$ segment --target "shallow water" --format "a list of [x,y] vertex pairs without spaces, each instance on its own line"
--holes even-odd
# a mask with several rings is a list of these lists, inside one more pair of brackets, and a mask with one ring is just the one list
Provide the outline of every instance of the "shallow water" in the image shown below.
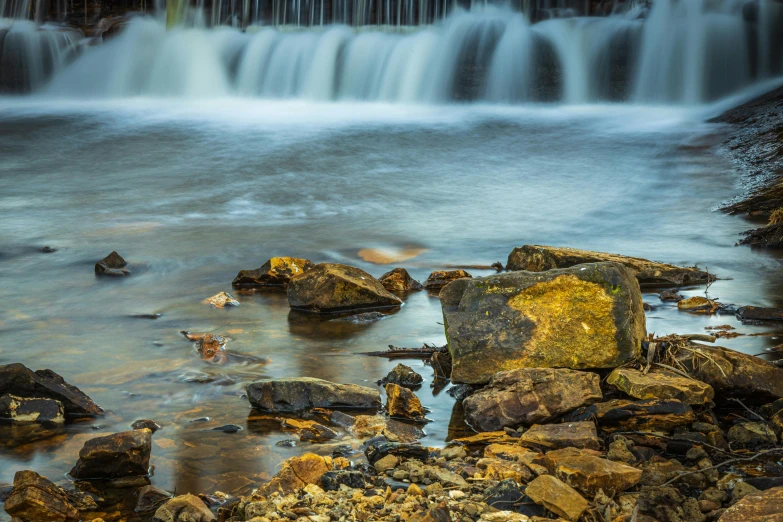
[[[268,478],[284,457],[310,450],[332,451],[301,442],[294,448],[274,447],[275,442],[293,437],[255,419],[243,394],[244,385],[261,378],[304,375],[371,386],[398,362],[360,355],[387,347],[445,343],[438,299],[423,292],[410,295],[400,311],[372,324],[320,322],[290,314],[284,293],[233,293],[242,304],[238,309],[214,310],[200,301],[230,286],[238,270],[258,267],[272,255],[288,255],[358,265],[377,277],[394,266],[405,266],[417,280],[445,266],[503,263],[513,247],[528,243],[564,245],[635,255],[673,263],[705,266],[722,278],[709,289],[710,296],[737,305],[783,306],[779,256],[732,246],[749,222],[711,210],[740,191],[737,173],[717,149],[725,128],[704,123],[705,110],[623,106],[433,106],[249,101],[234,99],[183,102],[139,99],[98,102],[70,102],[28,98],[0,100],[0,362],[55,369],[111,413],[37,436],[21,428],[0,427],[0,484],[11,482],[15,471],[32,468],[54,479],[65,477],[86,438],[126,429],[137,418],[151,418],[164,425],[153,445],[154,484],[175,491],[240,493]],[[740,325],[734,317],[691,317],[647,292],[649,332],[702,333],[705,326],[730,323],[744,333],[770,333],[771,328]],[[427,379],[418,394],[430,412],[424,443],[435,446],[446,442],[454,402],[444,391],[431,392],[432,370],[419,361],[406,361]],[[202,362],[180,330],[230,335],[229,351],[259,358],[216,366]],[[92,264],[115,249],[129,261],[133,276],[122,280],[97,279]],[[722,345],[755,354],[782,342],[775,336],[754,336],[721,341]],[[366,247],[413,258],[386,265],[367,263],[357,253]],[[246,427],[236,435],[203,431],[228,422]],[[158,320],[128,317],[162,312]],[[58,250],[48,255],[38,250],[46,244]],[[704,294],[704,288],[693,287],[685,295]]]

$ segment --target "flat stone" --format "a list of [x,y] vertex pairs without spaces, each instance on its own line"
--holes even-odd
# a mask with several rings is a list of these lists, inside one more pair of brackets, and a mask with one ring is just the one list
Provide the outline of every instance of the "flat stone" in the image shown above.
[[18,471],[14,478],[14,488],[5,503],[5,511],[11,516],[27,522],[77,522],[81,518],[78,511],[70,502],[64,490],[46,478],[32,471]]
[[429,290],[440,290],[448,284],[456,280],[466,278],[472,278],[472,275],[464,270],[460,269],[459,270],[445,271],[435,271],[430,274],[424,284],[424,287]]
[[576,421],[593,420],[605,431],[615,431],[620,429],[630,431],[640,431],[658,430],[669,431],[677,427],[690,424],[696,420],[695,414],[690,406],[682,402],[673,400],[665,401],[652,400],[638,401],[616,399],[610,401],[592,404],[585,407],[579,408],[566,416],[565,420],[571,422]]
[[66,415],[79,416],[102,415],[105,411],[92,401],[89,397],[76,387],[69,384],[59,375],[51,370],[38,370],[34,372],[23,365],[19,363],[0,366],[0,395],[10,394],[18,397],[31,398],[46,398],[53,399],[62,403]]
[[390,417],[399,417],[407,419],[420,421],[424,419],[424,411],[420,401],[416,395],[408,389],[393,383],[390,383],[385,386],[387,396],[386,411]]
[[235,287],[243,288],[252,287],[283,287],[287,286],[291,278],[303,273],[315,266],[311,261],[302,258],[284,257],[272,257],[259,268],[251,270],[241,270],[231,284]]
[[688,378],[667,370],[655,369],[646,374],[638,370],[630,368],[617,368],[609,376],[606,382],[627,394],[638,399],[655,399],[666,400],[673,399],[693,405],[710,403],[714,397],[714,391],[710,385],[697,380]]
[[587,508],[589,504],[577,491],[558,479],[550,475],[542,475],[528,484],[525,490],[525,494],[538,504],[559,516],[571,521],[576,521]]
[[713,314],[721,307],[719,302],[699,296],[694,296],[689,298],[683,299],[678,302],[678,310],[692,313],[705,314]]
[[168,501],[159,508],[155,513],[152,522],[211,522],[217,520],[214,515],[199,497],[189,494],[185,494],[174,498]]
[[642,475],[642,471],[630,466],[600,458],[588,450],[580,450],[572,448],[549,451],[540,461],[556,477],[592,499],[601,489],[607,495],[612,497],[632,487],[638,483]]
[[783,308],[767,308],[751,306],[744,306],[737,309],[737,316],[743,321],[783,321]]
[[78,479],[117,479],[138,476],[144,476],[148,474],[151,454],[152,432],[146,429],[123,432],[111,435],[90,439],[84,445],[79,454],[79,460],[70,472],[71,477]]
[[381,283],[365,271],[358,268],[340,264],[324,263],[315,266],[304,273],[291,279],[287,292],[290,308],[319,313],[330,313],[344,311],[397,307],[401,305],[402,301],[385,289]]
[[353,384],[339,384],[320,379],[305,377],[285,378],[249,384],[246,389],[249,401],[253,407],[266,411],[275,412],[295,412],[319,408],[379,409],[381,405],[380,393],[374,389]]
[[546,423],[561,415],[602,398],[600,387],[600,377],[594,373],[563,369],[544,368],[540,369],[524,368],[497,373],[487,386],[463,400],[466,420],[477,431],[495,431],[503,428]]
[[522,434],[520,441],[521,445],[541,449],[560,449],[570,447],[591,449],[596,450],[600,449],[601,443],[594,423],[590,421],[583,421],[558,424],[534,425]]
[[222,309],[226,307],[233,307],[238,306],[241,304],[236,300],[230,294],[226,292],[221,292],[217,294],[206,299],[202,301],[203,304],[207,304],[212,306],[213,308]]
[[458,280],[445,287],[440,294],[448,347],[452,357],[452,381],[457,383],[483,384],[497,372],[519,368],[569,368],[573,369],[614,368],[638,357],[646,332],[642,298],[638,283],[625,267],[616,263],[595,263],[545,272],[509,272],[485,277]]
[[779,522],[783,521],[783,487],[776,487],[762,492],[747,495],[734,505],[728,508],[720,518],[718,522]]
[[335,469],[331,457],[324,457],[311,453],[307,453],[300,456],[290,458],[284,462],[281,469],[263,489],[265,496],[275,492],[286,495],[293,493],[309,484],[320,484],[322,476],[329,471]]
[[26,398],[8,394],[0,396],[0,419],[4,419],[16,422],[45,422],[62,423],[65,421],[64,414],[64,409],[62,403],[54,399],[40,398]]
[[423,288],[422,284],[412,278],[405,268],[396,268],[383,274],[379,279],[380,282],[387,291],[398,293],[405,293],[420,290]]
[[615,262],[626,266],[638,280],[641,285],[648,286],[673,285],[681,286],[705,283],[709,280],[715,280],[715,277],[695,267],[684,267],[651,261],[646,259],[614,254],[570,248],[536,245],[526,245],[514,249],[509,255],[506,270],[523,270],[537,272],[561,268],[567,268],[579,264],[601,262]]
[[511,479],[520,484],[524,484],[532,480],[535,475],[525,464],[518,461],[508,460],[497,458],[485,458],[477,460],[476,466],[480,471],[483,478],[487,480],[502,481],[502,480]]

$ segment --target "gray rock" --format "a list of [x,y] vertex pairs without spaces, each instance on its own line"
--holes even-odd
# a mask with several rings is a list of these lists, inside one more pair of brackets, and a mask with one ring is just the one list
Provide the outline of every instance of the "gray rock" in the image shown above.
[[320,379],[306,377],[277,379],[249,384],[246,389],[249,400],[252,406],[265,411],[276,412],[294,412],[307,410],[318,407],[327,408],[378,409],[381,405],[380,393],[376,390],[353,384],[339,384]]

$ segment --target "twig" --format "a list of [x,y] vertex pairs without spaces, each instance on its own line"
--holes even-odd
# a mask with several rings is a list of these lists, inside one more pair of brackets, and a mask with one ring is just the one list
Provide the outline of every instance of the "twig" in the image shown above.
[[402,348],[389,345],[389,349],[385,351],[373,352],[364,352],[363,355],[380,357],[395,358],[404,358],[408,357],[417,358],[427,358],[431,357],[433,353],[445,351],[446,347],[441,347],[431,346],[426,344],[419,348]]
[[745,405],[740,399],[734,398],[728,398],[729,401],[735,402],[739,404],[744,409],[751,414],[756,417],[764,423],[766,424],[767,420],[759,414],[755,412]]
[[751,462],[763,456],[778,453],[783,453],[783,448],[774,448],[772,449],[762,451],[751,457],[745,458],[738,458],[730,459],[719,464],[695,471],[691,471],[680,474],[661,485],[662,488],[675,482],[681,478],[690,475],[692,475],[715,469],[731,464],[742,462]]
[[715,336],[704,334],[683,334],[679,336],[688,340],[707,342],[710,343],[715,343],[717,339]]

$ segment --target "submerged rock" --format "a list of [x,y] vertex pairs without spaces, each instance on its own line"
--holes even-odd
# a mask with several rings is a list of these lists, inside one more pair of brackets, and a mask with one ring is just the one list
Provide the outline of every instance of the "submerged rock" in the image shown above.
[[596,374],[565,369],[533,368],[525,368],[496,373],[487,386],[464,399],[463,404],[465,411],[466,421],[475,429],[481,431],[493,431],[508,427],[546,423],[558,416],[595,401],[601,400],[600,377]]
[[728,508],[720,518],[718,522],[783,522],[783,487],[777,487],[761,492],[747,495],[734,505]]
[[418,387],[423,381],[422,376],[409,367],[400,363],[391,370],[387,376],[377,383],[380,385],[384,385],[391,383],[411,389]]
[[18,471],[15,475],[13,489],[4,506],[7,513],[16,519],[25,522],[78,522],[81,518],[78,511],[71,503],[65,491],[61,488],[46,478],[32,471]]
[[214,515],[199,497],[189,494],[185,494],[169,500],[156,510],[151,522],[211,522],[217,519]]
[[163,428],[159,424],[152,420],[148,419],[141,419],[134,422],[130,427],[135,430],[145,429],[149,429],[153,433]]
[[79,460],[69,474],[76,479],[117,479],[138,476],[144,476],[148,475],[151,452],[152,432],[146,429],[123,432],[107,436],[94,438],[85,443],[79,454]]
[[61,423],[65,421],[64,416],[64,411],[62,403],[54,399],[40,398],[25,398],[8,394],[0,396],[0,419],[3,419],[16,422],[48,422]]
[[92,401],[89,397],[76,387],[69,384],[59,375],[51,370],[38,370],[34,372],[23,365],[19,363],[0,366],[0,395],[7,394],[27,398],[46,398],[53,399],[62,403],[66,415],[81,416],[102,415],[105,411]]
[[379,281],[385,289],[391,292],[404,293],[420,290],[423,288],[422,284],[412,278],[404,268],[396,268],[388,272],[387,272],[380,277]]
[[711,300],[705,297],[697,296],[692,297],[680,300],[677,305],[679,310],[691,313],[704,314],[713,314],[722,306],[717,301]]
[[312,262],[306,259],[289,257],[272,257],[259,268],[252,270],[241,270],[231,284],[235,287],[283,287],[287,286],[291,278],[305,272],[315,266]]
[[667,400],[672,399],[691,404],[705,404],[711,402],[714,397],[714,391],[711,386],[698,380],[685,377],[668,370],[654,369],[645,374],[641,371],[630,368],[617,368],[609,376],[606,382],[634,398],[641,399],[656,399]]
[[589,504],[577,491],[560,480],[550,475],[542,475],[528,484],[525,490],[525,494],[533,501],[559,516],[571,521],[576,521],[587,508]]
[[535,245],[526,245],[514,249],[509,255],[506,269],[538,272],[562,268],[566,268],[585,263],[610,262],[620,263],[627,267],[638,280],[640,284],[646,286],[675,285],[679,286],[705,283],[715,280],[714,276],[694,267],[684,267],[651,261],[646,259],[572,248]]
[[287,293],[290,308],[322,313],[327,313],[356,310],[395,307],[401,305],[402,301],[384,288],[382,284],[368,273],[358,268],[340,264],[324,263],[315,266],[306,272],[290,280]]
[[202,301],[203,304],[208,304],[215,308],[222,309],[226,307],[231,307],[238,306],[241,304],[228,293],[226,292],[221,292]]
[[571,447],[596,450],[600,449],[601,443],[594,423],[590,421],[582,421],[557,424],[534,425],[524,432],[520,438],[520,444],[524,446],[547,450]]
[[636,358],[640,353],[645,333],[645,319],[639,285],[626,268],[616,263],[594,263],[540,273],[528,272],[512,272],[480,278],[458,280],[445,287],[441,293],[445,329],[453,364],[451,378],[454,382],[485,383],[498,371],[527,367],[536,368],[561,367],[578,369],[616,367]]
[[196,348],[202,360],[216,364],[223,364],[228,361],[228,356],[225,350],[226,340],[223,336],[215,336],[210,334],[206,334],[196,341]]
[[249,401],[255,407],[264,411],[277,412],[293,412],[302,411],[314,408],[336,408],[377,409],[381,407],[380,393],[376,390],[353,384],[339,384],[320,379],[305,377],[285,378],[249,384],[246,389]]
[[420,401],[413,392],[406,388],[393,383],[389,383],[385,387],[387,398],[386,408],[387,412],[390,417],[399,417],[412,420],[420,421],[424,420],[424,411]]
[[654,400],[634,401],[619,399],[598,403],[575,410],[565,418],[569,421],[593,420],[605,431],[615,431],[621,429],[630,431],[639,430],[661,430],[668,431],[680,426],[688,425],[696,420],[695,414],[689,405],[675,400],[664,401]]
[[125,268],[127,265],[126,261],[115,251],[113,251],[107,256],[96,263],[95,270],[96,275],[115,276],[125,276],[130,275],[130,271]]
[[779,308],[767,308],[751,306],[742,306],[737,311],[737,316],[741,321],[783,321],[783,309]]
[[553,475],[575,489],[592,498],[601,490],[607,495],[613,496],[632,487],[638,483],[642,475],[642,471],[633,467],[601,458],[588,450],[579,450],[571,448],[549,451],[540,461]]
[[435,271],[430,274],[424,284],[424,288],[431,290],[440,290],[448,284],[456,280],[466,278],[472,278],[472,275],[464,270],[460,269],[459,270],[447,271]]

